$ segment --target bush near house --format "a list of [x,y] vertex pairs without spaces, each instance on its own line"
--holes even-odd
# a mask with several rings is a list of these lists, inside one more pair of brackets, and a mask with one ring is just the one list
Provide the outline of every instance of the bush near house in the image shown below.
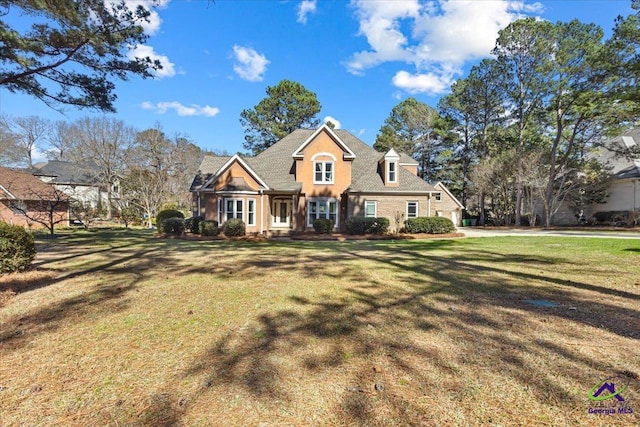
[[230,237],[237,237],[245,235],[245,224],[242,220],[237,218],[233,218],[226,221],[224,225],[223,230],[225,236]]
[[390,223],[389,218],[379,217],[374,218],[366,217],[352,217],[347,219],[346,224],[346,229],[348,233],[353,235],[372,234],[384,234],[388,232]]
[[156,226],[159,232],[165,232],[163,224],[165,219],[172,218],[184,218],[184,214],[180,211],[173,209],[167,209],[159,212],[156,216]]
[[200,232],[200,224],[204,219],[204,217],[200,216],[194,216],[190,218],[186,218],[184,221],[186,231],[187,229],[190,233],[195,234],[199,234]]
[[314,230],[319,234],[330,234],[333,229],[335,224],[333,220],[325,218],[318,218],[314,220],[313,225]]
[[8,273],[27,270],[31,264],[36,254],[36,250],[33,236],[21,226],[13,225],[0,221],[0,273]]
[[174,217],[172,218],[167,218],[162,221],[162,228],[164,233],[169,234],[176,235],[180,235],[184,234],[185,229],[184,218]]
[[627,225],[630,221],[630,211],[602,211],[594,213],[594,217],[599,224],[606,224]]
[[203,236],[217,236],[219,233],[219,225],[217,221],[213,220],[203,220],[199,222],[199,234]]
[[450,233],[455,231],[455,227],[453,223],[450,219],[442,217],[420,217],[416,218],[407,219],[405,226],[407,233],[443,234]]

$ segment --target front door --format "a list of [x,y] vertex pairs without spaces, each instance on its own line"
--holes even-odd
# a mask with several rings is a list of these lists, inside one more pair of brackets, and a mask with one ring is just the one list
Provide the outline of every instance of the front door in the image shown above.
[[272,203],[272,225],[275,227],[290,227],[291,223],[292,202],[291,199],[274,199]]

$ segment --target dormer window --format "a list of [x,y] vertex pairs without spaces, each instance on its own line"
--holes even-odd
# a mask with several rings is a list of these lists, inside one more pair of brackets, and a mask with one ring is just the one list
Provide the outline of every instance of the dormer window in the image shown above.
[[333,184],[334,180],[334,161],[314,161],[314,184]]
[[388,173],[387,178],[387,182],[390,183],[396,183],[397,181],[397,162],[393,161],[388,163],[387,164],[388,168],[387,173]]

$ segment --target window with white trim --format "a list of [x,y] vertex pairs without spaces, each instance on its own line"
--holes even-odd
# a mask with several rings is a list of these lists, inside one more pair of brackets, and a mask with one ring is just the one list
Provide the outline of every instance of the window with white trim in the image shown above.
[[377,201],[365,201],[364,206],[364,216],[367,217],[371,217],[375,218],[377,215]]
[[396,183],[397,181],[397,162],[393,161],[394,162],[388,162],[387,165],[387,182],[390,183]]
[[440,192],[435,192],[437,193],[433,193],[434,200],[438,202],[442,201],[442,193]]
[[418,202],[416,201],[407,201],[406,212],[406,218],[417,218],[418,216]]
[[235,218],[243,220],[244,200],[240,199],[225,199],[225,216],[226,220]]
[[247,202],[247,225],[250,226],[255,226],[256,224],[255,211],[255,199],[248,199]]
[[336,198],[323,199],[311,199],[308,201],[307,208],[308,216],[307,214],[308,221],[307,225],[310,227],[313,226],[313,220],[320,218],[325,218],[333,220],[336,228],[338,224],[338,202]]
[[332,184],[334,181],[334,161],[314,161],[314,184]]

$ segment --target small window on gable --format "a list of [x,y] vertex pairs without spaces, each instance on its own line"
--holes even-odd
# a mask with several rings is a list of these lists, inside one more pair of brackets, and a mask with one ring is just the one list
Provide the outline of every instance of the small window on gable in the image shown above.
[[435,192],[437,193],[433,193],[434,200],[438,202],[442,201],[442,193],[440,192]]
[[314,184],[332,184],[334,180],[334,161],[315,161],[314,164]]
[[397,162],[393,161],[387,164],[388,169],[387,182],[392,183],[396,183],[397,181]]
[[377,215],[377,202],[375,201],[365,201],[364,209],[365,211],[365,217],[370,217],[375,218]]
[[406,217],[409,218],[417,218],[418,216],[418,202],[416,201],[407,201],[407,212]]

